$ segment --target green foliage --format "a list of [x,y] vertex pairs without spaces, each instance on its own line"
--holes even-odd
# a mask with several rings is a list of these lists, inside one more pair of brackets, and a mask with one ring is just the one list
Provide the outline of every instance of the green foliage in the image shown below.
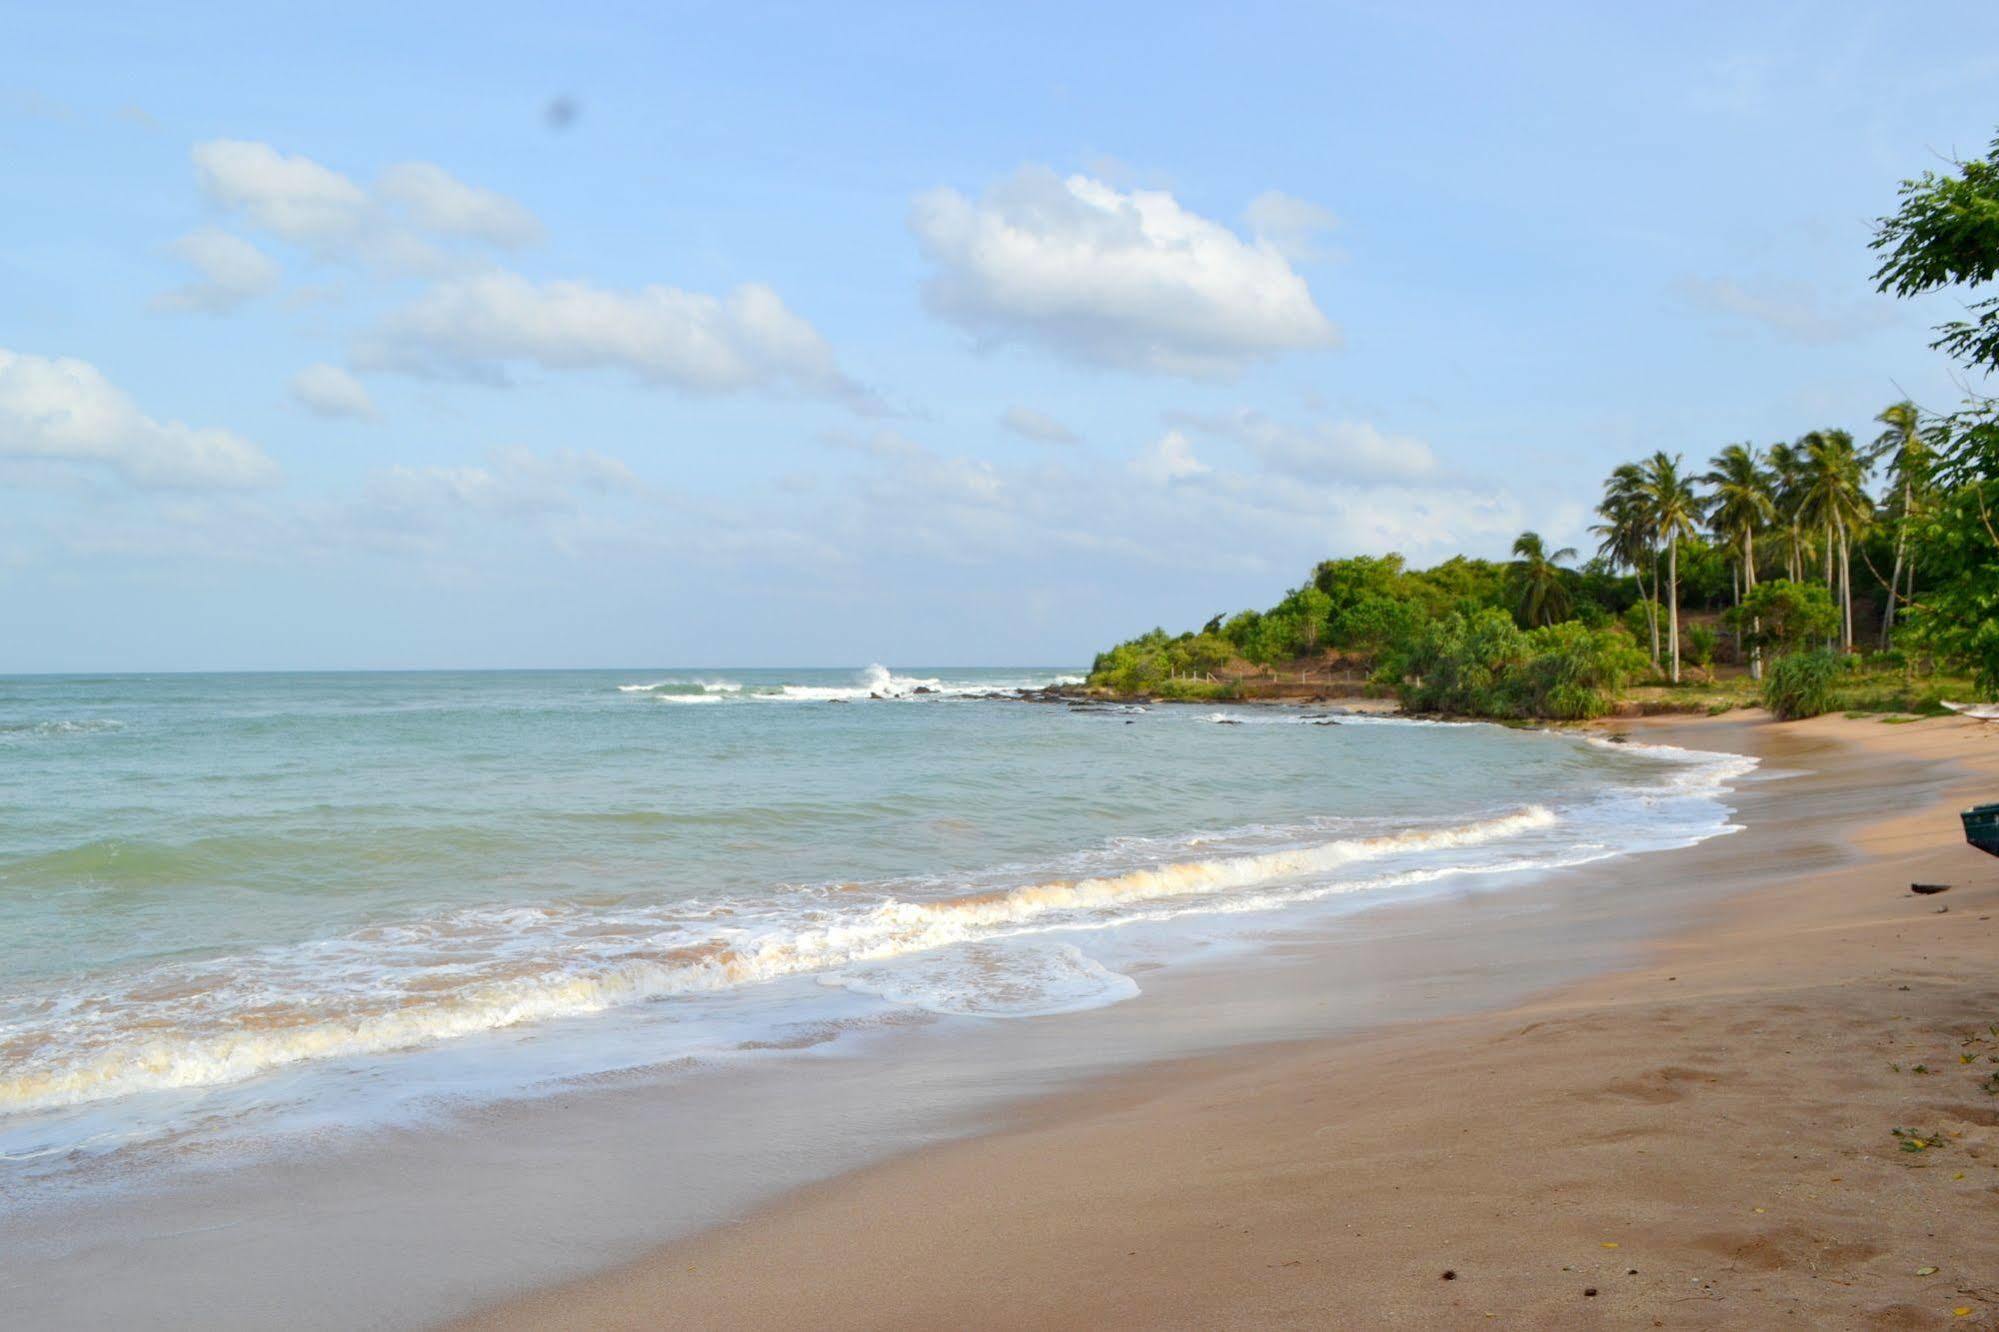
[[1999,481],[1983,480],[1967,483],[1937,499],[1912,525],[1912,540],[1918,565],[1925,569],[1929,586],[1908,615],[1908,634],[1915,644],[1943,658],[1965,662],[1974,674],[1977,690],[1987,698],[1999,696],[1999,534]]
[[1704,669],[1711,669],[1718,640],[1715,632],[1705,624],[1689,625],[1685,635],[1684,655]]
[[[1898,212],[1880,220],[1871,246],[1885,256],[1874,276],[1880,290],[1905,297],[1953,286],[1977,289],[1999,273],[1999,143],[1996,139],[1986,158],[1957,163],[1954,175],[1929,172],[1901,184]],[[1999,369],[1999,302],[1989,298],[1965,304],[1971,318],[1940,325],[1934,345],[1983,372]]]
[[1782,654],[1796,651],[1811,643],[1828,639],[1838,630],[1839,612],[1828,590],[1818,583],[1798,583],[1779,579],[1760,584],[1744,597],[1740,605],[1730,610],[1724,618],[1743,635],[1744,644],[1771,649]]
[[1221,697],[1232,691],[1232,687],[1205,679],[1206,674],[1221,668],[1237,655],[1234,645],[1217,634],[1206,631],[1170,639],[1161,628],[1097,655],[1088,679],[1092,685],[1127,694],[1154,693],[1185,697]]
[[1516,618],[1525,626],[1547,625],[1569,617],[1573,601],[1570,585],[1575,575],[1561,565],[1578,557],[1573,547],[1549,552],[1539,534],[1530,531],[1520,534],[1511,548],[1516,560],[1512,570]]
[[1506,612],[1488,607],[1474,613],[1454,612],[1427,625],[1393,666],[1405,705],[1415,710],[1488,717],[1574,720],[1604,715],[1629,676],[1645,662],[1627,636],[1615,630],[1593,630],[1572,620],[1523,632]]
[[1526,636],[1527,657],[1517,664],[1507,684],[1517,716],[1577,721],[1606,715],[1627,681],[1647,667],[1647,657],[1621,630],[1591,629],[1579,622],[1568,621],[1530,631]]
[[1634,602],[1624,611],[1621,622],[1627,633],[1637,642],[1648,642],[1655,622],[1663,626],[1665,615],[1664,606],[1655,600],[1645,598]]
[[1820,649],[1783,656],[1771,666],[1763,688],[1763,705],[1782,721],[1816,716],[1832,710],[1835,700],[1835,687],[1842,670],[1840,657],[1835,652]]

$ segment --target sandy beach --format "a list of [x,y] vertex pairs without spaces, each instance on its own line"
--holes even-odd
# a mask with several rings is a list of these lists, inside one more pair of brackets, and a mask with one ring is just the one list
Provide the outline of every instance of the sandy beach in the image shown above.
[[[531,1294],[472,1318],[468,1327],[835,1327],[1326,1326],[1887,1327],[1992,1326],[1999,1317],[1999,1056],[1999,866],[1964,845],[1955,810],[1999,791],[1999,736],[1955,718],[1894,725],[1833,717],[1782,726],[1742,715],[1616,726],[1665,743],[1754,753],[1777,779],[1740,803],[1745,831],[1689,850],[1641,858],[1618,872],[1660,894],[1690,894],[1675,927],[1630,952],[1613,972],[1553,984],[1507,1007],[1145,1065],[1016,1107],[989,1133],[931,1146],[788,1194],[739,1221],[686,1238],[603,1274]],[[1912,880],[1953,885],[1937,897],[1910,894]]]

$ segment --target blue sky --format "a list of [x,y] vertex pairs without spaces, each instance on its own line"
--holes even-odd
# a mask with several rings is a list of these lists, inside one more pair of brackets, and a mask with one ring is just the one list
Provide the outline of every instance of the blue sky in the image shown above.
[[1523,527],[1581,545],[1601,476],[1625,458],[1868,425],[1897,396],[1948,406],[1958,391],[1925,331],[1952,308],[1875,297],[1866,239],[1902,176],[1985,148],[1999,122],[1999,10],[1964,6],[1598,6],[614,6],[70,7],[0,4],[0,163],[0,670],[1079,662],[1116,637],[1274,599],[1322,556],[1399,548],[1420,564],[1458,551],[1498,557]]

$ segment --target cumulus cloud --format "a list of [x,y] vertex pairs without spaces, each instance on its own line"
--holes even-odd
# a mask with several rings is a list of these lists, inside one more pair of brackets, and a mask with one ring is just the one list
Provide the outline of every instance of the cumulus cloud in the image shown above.
[[1135,189],[1127,194],[1089,176],[1058,177],[1044,168],[1027,168],[991,189],[976,202],[949,188],[931,190],[915,199],[908,224],[935,270],[924,290],[931,311],[991,342],[1030,339],[1096,364],[1196,377],[1228,376],[1250,363],[1288,350],[1335,345],[1339,336],[1281,250],[1269,240],[1246,241],[1228,228],[1183,208],[1169,192]]
[[522,204],[496,192],[467,184],[435,164],[415,162],[391,166],[368,188],[338,171],[302,155],[286,154],[263,142],[224,139],[201,142],[191,150],[198,186],[211,203],[255,228],[326,259],[408,271],[434,271],[447,265],[449,256],[438,242],[468,241],[509,249],[540,240],[541,224]]
[[374,419],[377,413],[371,397],[361,382],[345,369],[327,363],[318,363],[305,368],[290,380],[289,393],[294,401],[315,415],[327,419]]
[[1202,432],[1232,439],[1253,453],[1267,470],[1311,481],[1419,482],[1434,475],[1438,466],[1428,444],[1415,437],[1389,434],[1366,422],[1318,422],[1303,426],[1288,425],[1246,407],[1223,415],[1176,414],[1170,419]]
[[0,456],[109,467],[137,487],[165,489],[240,489],[270,484],[277,478],[277,465],[254,444],[227,430],[197,427],[147,416],[94,366],[75,358],[48,358],[0,349]]
[[433,233],[461,236],[508,248],[530,245],[543,239],[540,221],[520,203],[497,192],[466,184],[439,167],[428,163],[415,162],[396,165],[383,172],[376,186],[377,195],[405,206],[414,225]]
[[494,272],[439,282],[391,318],[357,350],[362,366],[418,374],[501,379],[510,364],[526,362],[549,370],[618,369],[649,383],[702,393],[726,393],[750,389],[787,390],[859,401],[865,396],[842,374],[832,351],[811,324],[787,308],[774,291],[757,283],[739,286],[724,299],[658,284],[631,291],[609,290],[574,281],[533,282],[513,273]]
[[1330,210],[1275,190],[1258,195],[1244,210],[1244,219],[1254,236],[1272,246],[1292,261],[1304,262],[1325,256],[1321,237],[1336,225],[1337,220]]
[[226,313],[255,298],[275,290],[282,274],[278,265],[251,242],[214,228],[202,228],[179,238],[168,247],[168,252],[197,271],[198,279],[162,293],[152,301],[155,309],[174,311],[195,311],[214,314]]
[[1725,278],[1709,279],[1686,275],[1675,283],[1676,294],[1687,304],[1700,311],[1752,325],[1783,340],[1815,347],[1858,338],[1895,322],[1897,317],[1888,299],[1832,304],[1822,300],[1817,292],[1803,284],[1778,282],[1747,285]]
[[[1523,527],[1557,530],[1547,514],[1536,520],[1504,487],[1467,478],[1413,482],[1319,481],[1201,458],[1185,431],[1168,431],[1128,458],[1099,460],[1079,452],[1046,453],[1020,465],[944,455],[897,431],[834,439],[867,459],[861,470],[792,499],[810,511],[793,513],[782,525],[849,553],[849,560],[883,561],[890,570],[911,567],[909,557],[980,567],[1075,569],[1069,557],[1086,556],[1090,567],[1173,568],[1211,574],[1223,568],[1268,577],[1293,577],[1326,555],[1397,549],[1418,560],[1459,551],[1500,555]],[[1174,540],[1170,533],[1200,531],[1200,541]]]
[[595,451],[563,449],[544,455],[519,445],[490,449],[483,465],[394,466],[370,479],[368,498],[373,505],[404,515],[420,511],[461,510],[506,516],[574,509],[577,491],[603,495],[640,493],[645,487],[623,461]]
[[266,143],[235,140],[215,140],[196,144],[192,153],[198,184],[205,195],[222,208],[243,214],[250,223],[296,244],[312,246],[351,238],[360,229],[369,207],[366,192],[349,178],[304,156],[283,154]]
[[1059,420],[1043,412],[1017,404],[1006,408],[998,420],[1002,427],[1020,436],[1040,443],[1068,445],[1079,442],[1077,435]]
[[1191,442],[1180,430],[1170,430],[1142,450],[1129,464],[1131,472],[1156,485],[1167,485],[1206,473],[1213,470],[1194,455]]

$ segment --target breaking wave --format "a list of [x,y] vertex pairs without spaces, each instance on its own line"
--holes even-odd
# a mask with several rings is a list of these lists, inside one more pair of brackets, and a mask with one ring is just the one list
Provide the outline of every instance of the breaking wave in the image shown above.
[[[87,992],[56,987],[15,997],[0,1028],[0,1113],[21,1113],[155,1090],[235,1083],[286,1065],[416,1048],[513,1026],[680,995],[706,993],[815,973],[828,983],[941,1011],[1014,1015],[1063,1011],[1136,994],[1130,980],[1048,945],[1001,966],[943,952],[1067,927],[1108,927],[1143,918],[1147,905],[1174,904],[1180,909],[1260,909],[1411,877],[1518,867],[1450,854],[1552,828],[1562,821],[1547,807],[1530,806],[1482,820],[1033,881],[983,892],[913,896],[878,887],[846,885],[751,899],[469,909],[247,955],[153,966],[119,977],[96,977]],[[1345,884],[1328,876],[1362,863],[1392,871]],[[919,955],[932,960],[912,969],[882,966]]]

